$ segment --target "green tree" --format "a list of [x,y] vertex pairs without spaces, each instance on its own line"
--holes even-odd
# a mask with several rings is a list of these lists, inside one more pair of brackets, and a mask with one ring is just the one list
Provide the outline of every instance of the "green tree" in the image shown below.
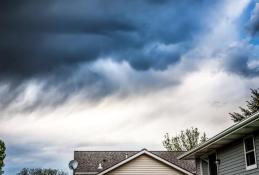
[[181,131],[181,133],[175,136],[171,137],[170,137],[168,133],[165,134],[165,138],[163,142],[163,146],[169,151],[187,151],[192,149],[199,145],[201,143],[205,142],[207,139],[206,134],[204,133],[201,135],[198,129],[199,128],[195,128],[191,127],[192,128]]
[[0,175],[4,174],[3,168],[4,166],[4,161],[6,154],[5,153],[6,149],[5,144],[0,138]]
[[241,111],[241,113],[233,112],[234,113],[229,113],[229,114],[231,118],[234,122],[239,122],[249,117],[259,111],[259,94],[258,89],[250,89],[251,91],[251,99],[245,102],[248,104],[246,104],[246,108],[240,107],[239,108]]
[[69,174],[65,172],[60,170],[54,169],[50,169],[34,168],[30,169],[28,168],[24,168],[18,173],[16,174],[19,175],[67,175]]

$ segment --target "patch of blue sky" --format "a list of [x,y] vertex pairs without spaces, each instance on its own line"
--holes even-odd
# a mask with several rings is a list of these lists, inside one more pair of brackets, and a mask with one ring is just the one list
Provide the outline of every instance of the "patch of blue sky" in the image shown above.
[[252,37],[249,41],[249,43],[255,45],[259,45],[259,37],[257,36]]

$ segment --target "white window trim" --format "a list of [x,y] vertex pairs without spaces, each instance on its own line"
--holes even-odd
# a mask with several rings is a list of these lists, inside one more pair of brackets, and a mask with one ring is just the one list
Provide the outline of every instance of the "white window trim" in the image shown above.
[[200,159],[200,174],[203,175],[203,161],[204,160]]
[[[257,164],[256,151],[254,137],[255,136],[252,135],[248,136],[243,139],[244,151],[245,163],[247,172],[249,170],[257,169],[255,168],[257,168]],[[246,154],[250,152],[254,151],[252,152],[254,152],[255,162],[255,164],[253,165],[247,166],[247,161]],[[253,142],[253,147],[254,149],[247,152],[246,151],[245,144],[245,140],[249,138],[252,138]]]
[[205,158],[200,158],[201,162],[200,160],[201,165],[200,163],[201,167],[201,175],[203,175],[204,174],[203,167],[204,164],[202,163],[207,163],[207,174],[209,175],[209,164],[208,160],[204,159]]

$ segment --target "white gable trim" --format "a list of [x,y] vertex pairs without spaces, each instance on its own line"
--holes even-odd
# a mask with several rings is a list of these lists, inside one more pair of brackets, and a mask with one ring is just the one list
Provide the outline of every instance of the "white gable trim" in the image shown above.
[[150,152],[145,149],[132,156],[117,164],[97,174],[98,175],[103,175],[121,166],[138,157],[144,154],[145,154],[165,164],[177,170],[186,174],[187,175],[192,175],[194,174],[176,165],[169,162]]
[[99,172],[75,172],[75,175],[94,175],[98,173]]

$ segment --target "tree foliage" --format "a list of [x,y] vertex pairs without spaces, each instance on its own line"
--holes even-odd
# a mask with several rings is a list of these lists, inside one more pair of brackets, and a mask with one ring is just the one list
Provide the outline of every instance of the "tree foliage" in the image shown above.
[[34,168],[30,169],[28,168],[24,168],[18,173],[16,174],[19,175],[67,175],[69,174],[60,170],[54,169],[50,169]]
[[0,138],[0,175],[2,175],[4,173],[3,169],[4,165],[4,161],[6,154],[5,153],[6,149],[5,144]]
[[251,89],[251,99],[248,101],[246,101],[247,105],[246,103],[246,108],[240,107],[239,108],[241,111],[241,113],[233,112],[234,113],[229,113],[229,114],[231,118],[234,122],[239,122],[249,117],[259,111],[259,94],[258,89]]
[[195,128],[191,127],[192,128],[181,131],[181,133],[175,136],[171,137],[170,137],[168,133],[166,135],[165,133],[165,138],[163,142],[163,146],[169,151],[187,151],[192,149],[199,145],[201,143],[205,142],[207,139],[206,134],[204,133],[201,135],[198,129],[199,128]]

